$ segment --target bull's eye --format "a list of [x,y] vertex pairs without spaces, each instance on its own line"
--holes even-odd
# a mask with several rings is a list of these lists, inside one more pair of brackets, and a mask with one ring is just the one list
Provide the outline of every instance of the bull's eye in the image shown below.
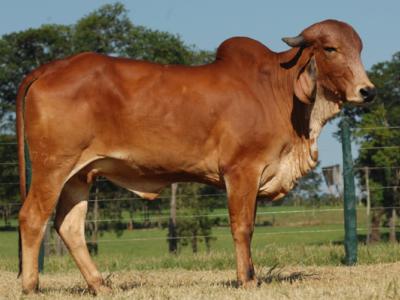
[[324,47],[324,50],[329,53],[335,52],[338,50],[334,47]]

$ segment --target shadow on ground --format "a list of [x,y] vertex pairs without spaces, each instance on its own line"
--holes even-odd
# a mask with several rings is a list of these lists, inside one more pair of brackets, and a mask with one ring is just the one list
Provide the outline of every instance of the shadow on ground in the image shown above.
[[[311,279],[314,280],[319,279],[318,274],[314,273],[309,273],[301,271],[288,272],[284,268],[277,265],[275,265],[259,273],[257,277],[258,281],[257,286],[264,284],[279,283],[285,282],[292,283]],[[40,288],[40,294],[52,294],[57,293],[82,296],[91,294],[89,290],[82,284],[77,284],[73,286],[61,287],[50,287]],[[117,284],[112,284],[111,275],[106,278],[106,285],[112,288],[113,291],[129,291],[150,284],[145,282],[131,281],[127,281]],[[237,288],[239,287],[236,280],[230,280],[209,284],[212,286],[221,286],[227,288]],[[187,287],[188,283],[179,283],[174,287],[179,287],[183,286]],[[189,285],[196,285],[200,282],[194,282]]]
[[42,294],[62,293],[73,295],[82,295],[80,296],[86,295],[90,295],[89,289],[80,285],[75,285],[77,286],[65,287],[61,287],[63,288],[58,287],[54,287],[42,288],[39,289],[39,293]]
[[[278,283],[285,282],[293,283],[298,281],[302,281],[308,279],[319,279],[318,274],[314,273],[308,273],[300,271],[298,272],[286,272],[283,267],[279,267],[277,263],[262,274],[257,275],[257,286],[260,286],[262,284],[270,284],[276,282]],[[238,284],[236,280],[232,280],[228,281],[225,281],[219,284],[225,287],[230,287],[239,288]]]

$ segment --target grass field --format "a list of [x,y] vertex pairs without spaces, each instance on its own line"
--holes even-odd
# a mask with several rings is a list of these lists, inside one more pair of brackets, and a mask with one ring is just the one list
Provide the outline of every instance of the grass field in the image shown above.
[[[271,249],[283,247],[299,247],[340,244],[344,237],[342,221],[343,217],[340,208],[324,207],[317,209],[286,207],[271,207],[267,209],[263,208],[258,211],[257,223],[262,224],[266,222],[275,226],[256,226],[252,246],[254,252],[267,253],[264,257],[273,259],[274,255]],[[146,262],[141,266],[143,261],[148,259],[158,261],[155,265],[149,264],[155,268],[165,265],[177,266],[173,259],[167,253],[168,245],[166,239],[167,233],[166,229],[156,229],[125,230],[121,237],[117,237],[113,232],[107,232],[99,238],[99,255],[95,258],[102,261],[101,265],[113,270],[126,266],[143,269],[149,268]],[[0,269],[11,271],[16,271],[17,231],[0,232]],[[213,227],[212,235],[216,239],[212,241],[211,254],[218,256],[221,252],[223,258],[233,257],[233,244],[229,226]],[[74,267],[67,258],[52,257],[46,260],[45,270],[50,271]],[[178,262],[182,261],[181,257],[187,257],[188,265],[184,268],[190,268],[190,261],[193,257],[190,247],[185,247],[181,253]],[[199,243],[199,255],[206,255],[204,244]],[[340,264],[340,253],[336,257],[330,264]],[[212,214],[220,216],[226,214],[226,210],[219,210]],[[225,258],[224,262],[212,262],[211,265],[220,264],[231,266]],[[305,256],[303,260],[313,260],[312,256]],[[360,212],[359,222],[362,227],[362,212]],[[318,264],[326,264],[326,261]]]
[[[117,238],[114,233],[105,233],[99,240],[99,254],[94,258],[100,269],[106,276],[110,275],[115,294],[105,297],[151,299],[193,299],[225,298],[244,299],[248,298],[289,299],[354,299],[357,295],[363,299],[400,298],[399,274],[400,268],[400,246],[388,243],[366,246],[360,243],[359,250],[359,266],[350,268],[342,266],[341,262],[344,256],[343,241],[343,212],[338,208],[332,209],[325,207],[313,210],[301,208],[273,207],[263,211],[258,217],[258,225],[266,222],[275,226],[256,226],[253,242],[253,255],[257,273],[262,283],[260,287],[251,291],[234,288],[235,268],[232,238],[228,227],[215,227],[212,234],[216,239],[212,243],[211,252],[207,253],[203,244],[200,244],[199,253],[194,255],[189,248],[184,248],[178,256],[167,254],[166,230],[156,229],[126,230],[121,237]],[[45,271],[41,281],[42,297],[50,299],[57,298],[88,297],[84,282],[71,259],[68,255],[63,257],[50,256],[45,258]],[[17,298],[20,293],[19,281],[15,280],[17,268],[17,235],[15,231],[0,232],[0,297]],[[358,219],[360,241],[365,236],[364,211],[360,209]],[[364,288],[361,287],[369,280],[371,284]],[[278,267],[269,272],[274,265]],[[358,289],[351,292],[351,287]],[[222,210],[215,214],[223,214]]]
[[[121,271],[111,274],[109,282],[113,290],[110,295],[101,295],[96,299],[258,299],[378,299],[400,299],[400,263],[393,263],[351,267],[319,267],[315,266],[309,267],[300,266],[279,268],[264,268],[258,271],[259,287],[250,289],[235,288],[235,274],[234,270],[209,271],[191,271],[179,269],[142,271]],[[34,295],[26,298],[31,299],[93,299],[86,289],[83,281],[77,271],[71,271],[53,274],[46,274],[41,277],[41,291],[38,295]],[[20,290],[19,281],[14,279],[16,274],[2,271],[0,275],[0,295],[5,299],[20,299]]]

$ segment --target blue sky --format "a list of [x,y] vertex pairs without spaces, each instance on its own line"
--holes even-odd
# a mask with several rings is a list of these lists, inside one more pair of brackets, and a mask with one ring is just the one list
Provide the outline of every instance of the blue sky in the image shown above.
[[[134,0],[132,1],[121,1],[129,11],[129,16],[134,24],[146,26],[151,28],[178,34],[186,43],[195,45],[199,48],[213,50],[226,38],[237,35],[248,36],[259,40],[275,51],[280,51],[288,48],[281,42],[280,37],[297,35],[301,30],[315,22],[330,18],[342,20],[352,25],[362,37],[364,45],[363,60],[367,69],[377,62],[389,60],[394,53],[400,50],[400,40],[399,36],[400,22],[399,14],[400,10],[400,1],[391,0],[377,1],[338,0],[332,1],[313,0],[297,1],[276,1],[205,0],[200,1],[188,0]],[[0,5],[0,34],[26,29],[30,27],[37,27],[45,23],[70,24],[102,5],[116,1],[110,1],[92,0],[88,1],[79,0],[58,1],[40,0],[31,1],[13,0],[1,0]],[[320,158],[322,166],[341,163],[341,145],[332,137],[332,133],[336,128],[336,122],[325,127],[319,140]]]

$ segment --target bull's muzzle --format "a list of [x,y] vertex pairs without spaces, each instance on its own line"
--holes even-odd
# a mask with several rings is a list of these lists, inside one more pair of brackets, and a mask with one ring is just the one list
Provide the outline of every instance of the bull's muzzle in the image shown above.
[[373,86],[368,86],[360,89],[359,92],[362,98],[364,103],[369,103],[373,101],[377,93],[376,88]]

